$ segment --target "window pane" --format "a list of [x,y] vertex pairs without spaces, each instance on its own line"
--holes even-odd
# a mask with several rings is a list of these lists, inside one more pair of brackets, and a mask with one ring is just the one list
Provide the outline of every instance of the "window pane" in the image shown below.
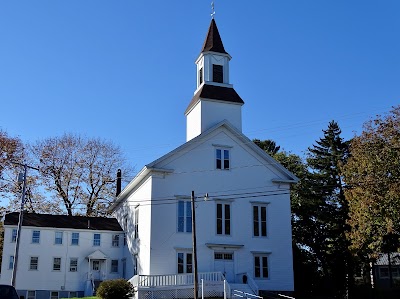
[[62,243],[63,233],[61,232],[55,232],[55,244],[61,245]]
[[53,261],[53,270],[56,271],[60,271],[61,269],[61,258],[54,258]]
[[70,261],[70,272],[77,272],[78,260],[77,258],[71,258]]
[[183,270],[184,264],[184,254],[182,253],[178,253],[178,273],[184,273],[184,268]]
[[267,235],[266,222],[266,207],[261,207],[261,234],[262,236],[266,236]]
[[119,247],[119,235],[117,234],[115,235],[113,235],[112,238],[112,246],[115,247]]
[[225,204],[225,233],[226,235],[230,235],[230,206],[229,204]]
[[229,160],[224,160],[224,169],[229,169],[230,167]]
[[186,256],[186,273],[191,273],[193,272],[192,267],[192,254],[188,253]]
[[11,242],[16,242],[17,234],[17,229],[13,229],[12,232],[12,237]]
[[253,206],[253,230],[254,236],[259,236],[259,229],[258,212],[258,206]]
[[112,260],[111,263],[111,272],[115,272],[114,273],[118,272],[118,260]]
[[40,231],[33,231],[32,234],[32,243],[39,243],[40,241]]
[[262,277],[267,278],[268,278],[268,259],[265,255],[263,258],[262,256],[262,267],[263,265],[262,272],[263,270],[262,274],[263,273]]
[[93,245],[94,246],[100,246],[101,242],[100,243],[101,238],[100,234],[94,234]]
[[216,149],[216,167],[217,169],[221,169],[222,167],[222,159],[221,155],[222,157],[221,151],[220,149]]
[[31,257],[30,262],[30,268],[28,269],[33,270],[37,270],[38,268],[38,257]]
[[213,64],[213,82],[222,83],[223,83],[223,66],[221,65],[217,65]]
[[255,256],[254,261],[254,265],[255,277],[260,277],[260,258],[257,256]]
[[187,201],[189,202],[186,202],[186,232],[192,232],[192,215],[191,206],[191,202]]
[[79,245],[79,233],[72,233],[71,244],[72,245]]
[[199,71],[199,85],[201,85],[203,81],[203,69],[202,67]]
[[178,232],[184,232],[184,202],[182,201],[178,201]]
[[9,269],[13,269],[14,261],[14,256],[10,256],[9,263]]

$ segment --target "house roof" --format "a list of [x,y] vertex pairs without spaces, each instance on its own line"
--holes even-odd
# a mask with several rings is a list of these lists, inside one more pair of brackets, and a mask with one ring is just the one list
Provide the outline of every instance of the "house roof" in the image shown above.
[[205,83],[196,93],[193,97],[186,110],[184,111],[186,115],[195,105],[200,99],[200,98],[205,99],[209,99],[227,102],[235,103],[243,105],[245,103],[232,87],[225,87],[221,86],[211,85]]
[[201,53],[210,51],[220,53],[226,54],[230,55],[225,51],[218,29],[216,23],[214,19],[212,19],[209,27],[207,35],[202,48]]
[[[43,227],[56,228],[69,228],[74,229],[97,230],[122,231],[122,229],[118,222],[115,218],[94,217],[78,216],[58,215],[44,214],[28,213],[24,213],[23,226]],[[19,212],[14,212],[5,215],[4,225],[18,225],[19,217]]]
[[242,142],[242,145],[253,151],[265,161],[265,165],[272,166],[281,173],[284,179],[276,180],[274,181],[287,184],[293,183],[297,183],[299,179],[264,151],[226,120],[224,120],[192,139],[173,150],[156,160],[144,166],[135,177],[122,191],[117,198],[115,202],[111,205],[110,209],[113,210],[118,206],[126,195],[137,186],[139,186],[144,179],[152,172],[172,173],[174,171],[170,169],[163,169],[159,167],[159,164],[172,156],[186,152],[189,147],[200,144],[202,140],[220,128],[224,128],[231,132],[232,134]]
[[87,256],[87,258],[93,260],[93,259],[98,260],[106,260],[108,258],[107,255],[105,255],[101,250],[97,250],[93,252]]

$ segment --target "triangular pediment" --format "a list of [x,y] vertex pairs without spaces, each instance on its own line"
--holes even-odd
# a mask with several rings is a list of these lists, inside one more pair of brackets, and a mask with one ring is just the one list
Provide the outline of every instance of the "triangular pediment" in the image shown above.
[[108,258],[101,250],[97,250],[93,252],[87,256],[88,259],[93,260],[104,260]]

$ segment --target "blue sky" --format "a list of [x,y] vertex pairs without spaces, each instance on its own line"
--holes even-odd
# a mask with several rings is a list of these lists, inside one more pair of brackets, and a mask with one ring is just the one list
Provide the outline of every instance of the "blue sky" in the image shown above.
[[[21,1],[1,0],[0,8],[0,128],[29,142],[70,132],[111,140],[122,148],[131,164],[138,170],[148,163],[185,142],[186,122],[184,112],[193,95],[196,85],[196,71],[194,62],[199,53],[210,22],[211,1],[178,0],[162,1],[107,0]],[[344,138],[351,138],[355,132],[360,133],[364,122],[374,116],[389,111],[391,106],[400,104],[400,0],[253,0],[249,1],[215,0],[216,20],[225,48],[233,58],[230,64],[230,79],[236,90],[245,102],[243,109],[243,131],[249,138],[272,139],[286,150],[300,155],[319,138],[330,120],[337,120],[342,129]]]

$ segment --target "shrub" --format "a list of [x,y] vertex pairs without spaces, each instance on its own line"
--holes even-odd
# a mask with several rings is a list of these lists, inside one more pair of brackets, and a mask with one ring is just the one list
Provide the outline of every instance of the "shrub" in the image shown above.
[[131,283],[130,282],[123,279],[113,279],[115,280],[110,280],[104,281],[100,284],[98,290],[97,288],[96,295],[99,297],[103,299],[127,299],[133,295],[133,287]]

